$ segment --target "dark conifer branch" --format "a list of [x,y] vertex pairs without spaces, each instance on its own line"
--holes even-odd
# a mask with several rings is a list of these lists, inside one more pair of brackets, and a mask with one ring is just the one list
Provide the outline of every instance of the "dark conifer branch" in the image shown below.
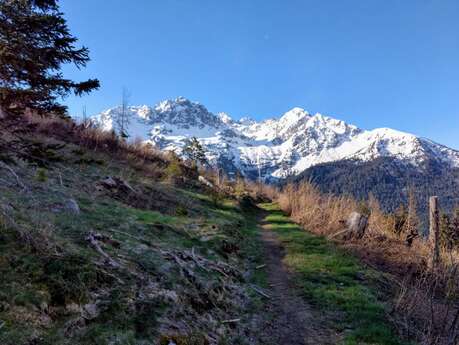
[[50,113],[65,114],[67,108],[59,103],[58,100],[72,93],[79,96],[91,92],[99,87],[99,81],[95,79],[77,82],[65,78],[60,71],[63,64],[73,64],[79,69],[84,68],[89,61],[89,51],[86,47],[76,48],[77,38],[71,35],[63,15],[60,11],[56,0],[0,0],[0,107],[6,112],[12,114],[19,114],[28,109],[43,115]]

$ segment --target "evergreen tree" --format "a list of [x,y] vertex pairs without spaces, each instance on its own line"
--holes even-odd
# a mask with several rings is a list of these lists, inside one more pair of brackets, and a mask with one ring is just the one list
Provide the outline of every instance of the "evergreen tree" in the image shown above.
[[183,152],[186,158],[192,162],[193,164],[197,166],[198,164],[203,165],[207,162],[207,158],[206,158],[203,146],[201,144],[196,137],[192,137],[186,144],[183,150]]
[[419,224],[419,219],[417,215],[416,206],[416,200],[414,190],[410,189],[408,197],[408,211],[406,220],[404,226],[405,227],[404,231],[406,235],[405,242],[407,246],[411,246],[415,238],[419,236],[418,228]]
[[451,233],[452,239],[451,239],[453,247],[457,247],[459,244],[459,208],[457,207],[456,207],[453,212],[450,225],[451,227]]
[[116,113],[115,120],[119,134],[122,139],[127,139],[129,136],[128,132],[129,126],[131,119],[131,115],[128,108],[129,104],[129,99],[130,95],[128,89],[123,87],[122,94],[122,99],[120,112]]
[[448,214],[442,212],[440,216],[439,226],[440,234],[440,244],[444,249],[451,250],[453,247],[454,242],[453,244],[454,239],[453,238],[453,234],[450,217],[449,218]]
[[71,35],[56,0],[0,0],[0,108],[5,112],[11,114],[19,114],[29,109],[43,115],[51,113],[62,115],[66,113],[66,107],[58,103],[58,99],[72,93],[79,95],[89,92],[99,87],[99,81],[95,79],[79,82],[64,78],[61,69],[63,64],[72,63],[78,68],[85,67],[89,60],[88,49],[84,47],[80,48],[74,47],[78,39]]

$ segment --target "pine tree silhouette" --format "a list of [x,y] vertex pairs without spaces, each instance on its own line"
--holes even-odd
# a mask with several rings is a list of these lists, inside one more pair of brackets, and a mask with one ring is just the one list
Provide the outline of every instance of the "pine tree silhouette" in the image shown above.
[[95,79],[77,82],[64,78],[61,69],[63,64],[72,63],[78,68],[85,67],[89,59],[89,52],[86,47],[76,48],[77,38],[71,35],[56,0],[0,0],[0,107],[6,114],[19,114],[28,109],[42,115],[51,114],[65,115],[66,107],[58,103],[58,99],[70,94],[81,95],[89,92],[99,87],[99,81]]

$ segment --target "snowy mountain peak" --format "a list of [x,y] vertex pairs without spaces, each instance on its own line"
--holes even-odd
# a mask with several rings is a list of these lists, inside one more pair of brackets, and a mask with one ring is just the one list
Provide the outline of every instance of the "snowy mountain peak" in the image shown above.
[[217,114],[219,115],[218,116],[223,123],[228,124],[232,124],[234,122],[230,116],[227,113],[221,112]]
[[296,107],[291,109],[291,110],[287,112],[279,119],[279,123],[288,124],[293,124],[299,121],[300,120],[305,118],[309,116],[309,113],[303,109],[298,107]]
[[[235,122],[227,113],[212,114],[204,105],[179,96],[174,100],[165,100],[153,107],[145,106],[133,106],[128,108],[128,113],[131,119],[128,131],[131,138],[138,138],[151,142],[161,149],[181,151],[188,138],[195,136],[200,140],[206,150],[206,155],[211,163],[221,166],[229,173],[240,172],[248,177],[257,178],[259,169],[265,179],[281,178],[300,173],[306,169],[318,164],[346,159],[368,161],[381,157],[392,157],[415,166],[421,166],[426,160],[433,160],[449,166],[459,167],[459,152],[414,135],[387,128],[381,128],[368,131],[360,129],[343,121],[317,113],[313,116],[301,108],[293,108],[277,119],[270,119],[259,122],[246,117]],[[117,129],[115,120],[121,111],[120,106],[103,112],[95,117],[95,121],[105,130]]]
[[255,123],[256,121],[249,117],[243,117],[239,119],[238,122],[239,123],[243,125],[250,125]]

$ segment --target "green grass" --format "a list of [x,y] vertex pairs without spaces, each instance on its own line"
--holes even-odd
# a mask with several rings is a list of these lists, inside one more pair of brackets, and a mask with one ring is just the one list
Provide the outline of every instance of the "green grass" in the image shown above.
[[395,345],[403,344],[396,336],[385,316],[385,304],[376,298],[376,286],[372,286],[370,276],[375,273],[369,271],[359,264],[357,259],[341,250],[324,238],[314,235],[303,230],[280,211],[276,204],[262,204],[261,207],[269,213],[264,220],[278,236],[286,250],[285,263],[296,275],[297,284],[302,290],[306,298],[319,307],[342,313],[344,317],[337,322],[337,327],[345,332],[344,345],[365,344]]
[[[255,268],[263,263],[256,211],[249,213],[242,211],[236,199],[196,188],[180,189],[171,184],[152,179],[124,161],[102,153],[98,154],[68,143],[60,164],[55,159],[40,170],[22,163],[14,167],[32,193],[18,193],[16,187],[2,186],[0,199],[8,208],[3,209],[14,221],[14,226],[0,220],[0,345],[23,345],[38,341],[41,345],[96,344],[135,344],[158,343],[168,318],[187,326],[177,334],[191,344],[192,335],[213,328],[216,320],[241,315],[241,324],[250,318],[250,312],[261,312],[266,301],[250,289],[249,283],[263,287],[267,285],[265,270]],[[121,198],[97,187],[104,176],[115,176],[126,180],[136,189],[153,200],[157,191],[158,204],[132,202],[131,197]],[[236,267],[243,275],[224,277],[222,272],[204,269],[190,262],[185,264],[192,273],[182,270],[182,264],[173,260],[173,256],[192,249],[195,255]],[[79,313],[73,305],[95,304],[99,307],[99,314],[83,325],[74,327],[72,322],[78,319]],[[99,243],[105,253],[118,263],[120,267],[112,267],[88,240],[89,233],[101,234],[102,238]],[[77,202],[81,212],[77,214],[70,213],[64,207],[66,200],[71,198]],[[181,298],[178,304],[158,292],[175,292]],[[227,344],[246,344],[234,339],[230,331]],[[215,300],[212,306],[200,306],[204,299]],[[239,291],[254,294],[250,301]],[[201,317],[203,312],[209,312],[213,318]]]
[[[264,264],[263,246],[260,237],[259,227],[257,215],[252,212],[244,212],[244,224],[242,228],[242,232],[244,240],[242,243],[242,254],[246,257],[250,259],[252,273],[250,277],[250,282],[261,287],[266,288],[268,287],[268,282],[266,270],[264,268],[256,269],[256,267]],[[253,295],[258,297],[260,295]]]
[[144,210],[132,208],[130,211],[137,219],[139,221],[145,224],[150,224],[148,225],[157,224],[161,224],[176,225],[182,223],[180,217],[170,216],[161,214],[160,212],[148,210]]

